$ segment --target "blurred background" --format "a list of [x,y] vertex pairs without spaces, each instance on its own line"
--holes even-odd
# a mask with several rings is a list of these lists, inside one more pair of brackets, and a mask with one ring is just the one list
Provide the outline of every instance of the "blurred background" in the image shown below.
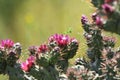
[[[71,30],[72,32],[68,34],[78,39],[79,43],[80,41],[79,54],[77,54],[77,58],[78,57],[84,54],[86,49],[86,44],[83,35],[83,31],[80,20],[82,14],[84,14],[88,16],[90,19],[90,16],[94,11],[95,10],[90,2],[90,0],[0,0],[0,39],[11,39],[15,41],[13,42],[19,42],[22,44],[23,48],[23,49],[27,49],[29,45],[39,45],[44,42],[47,41],[49,36],[56,33],[64,33]],[[112,33],[107,33],[108,35],[117,36],[120,40],[120,37],[119,36]]]
[[[93,9],[88,0],[0,0],[0,39],[7,39],[9,38],[15,41],[16,42],[20,42],[25,46],[34,45],[38,45],[43,42],[46,41],[49,36],[56,33],[63,33],[69,29],[72,29],[72,34],[70,34],[80,39],[80,35],[82,35],[83,32],[81,26],[80,19],[82,14],[85,14],[90,15],[91,12],[92,14]],[[78,34],[79,32],[80,34]]]

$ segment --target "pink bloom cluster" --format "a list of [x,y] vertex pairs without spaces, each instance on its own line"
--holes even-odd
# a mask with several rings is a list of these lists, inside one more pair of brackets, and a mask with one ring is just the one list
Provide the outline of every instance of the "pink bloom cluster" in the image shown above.
[[[101,17],[97,16],[96,19],[96,25],[101,26],[103,25],[103,22]],[[101,28],[101,27],[100,26],[100,28]]]
[[[99,15],[98,17],[97,13],[93,13],[91,17],[92,17],[94,24],[96,24],[99,28],[103,28],[103,20]],[[84,24],[87,24],[88,20],[86,16],[84,15],[83,14],[81,18],[81,22],[84,26]]]
[[25,63],[24,61],[21,65],[21,69],[26,72],[28,72],[33,65],[36,59],[35,57],[31,55],[26,61]]
[[102,7],[105,13],[110,13],[114,11],[114,8],[110,5],[106,3],[102,5]]
[[67,46],[67,45],[70,41],[70,37],[68,35],[58,34],[54,34],[56,35],[52,35],[49,39],[49,42],[51,42],[55,41],[58,45],[58,46],[63,47],[63,46]]
[[38,52],[43,53],[44,53],[48,50],[48,46],[45,44],[44,44],[40,45],[40,47],[38,48]]
[[11,40],[9,39],[5,39],[7,40],[1,40],[1,44],[0,42],[1,47],[7,48],[11,48],[14,44],[15,43]]

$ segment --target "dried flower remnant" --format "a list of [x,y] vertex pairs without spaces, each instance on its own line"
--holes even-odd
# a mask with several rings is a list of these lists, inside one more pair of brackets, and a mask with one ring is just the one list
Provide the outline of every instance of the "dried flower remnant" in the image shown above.
[[81,22],[83,25],[88,23],[88,20],[86,16],[84,15],[82,15]]
[[30,46],[28,49],[28,50],[30,53],[30,55],[34,55],[36,53],[37,49],[37,47],[35,46]]

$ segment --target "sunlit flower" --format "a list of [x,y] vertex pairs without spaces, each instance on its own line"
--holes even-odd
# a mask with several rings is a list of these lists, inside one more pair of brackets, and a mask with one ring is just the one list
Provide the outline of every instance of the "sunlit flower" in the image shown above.
[[14,42],[12,40],[8,39],[6,40],[2,40],[1,42],[1,46],[7,48],[11,48],[14,44]]
[[102,26],[103,24],[102,18],[98,16],[96,18],[96,25],[98,26]]
[[35,57],[34,56],[30,56],[27,60],[26,63],[27,63],[29,68],[33,65],[35,61]]
[[58,34],[54,34],[56,35],[52,35],[49,39],[49,42],[54,41],[58,44],[58,46],[62,47],[67,45],[69,43],[70,39],[68,35]]
[[114,11],[114,8],[110,5],[106,3],[102,5],[102,7],[105,12],[106,13],[110,13]]
[[66,35],[59,35],[59,39],[57,41],[59,46],[66,46],[67,45],[69,41],[69,37]]
[[25,62],[24,61],[21,65],[21,69],[26,72],[28,72],[29,71],[28,64]]
[[23,62],[21,65],[21,69],[26,72],[28,72],[30,68],[31,68],[35,61],[35,57],[34,56],[30,56],[26,61],[27,62]]
[[48,46],[45,44],[44,44],[40,45],[40,47],[38,48],[38,52],[43,53],[44,53],[48,50]]

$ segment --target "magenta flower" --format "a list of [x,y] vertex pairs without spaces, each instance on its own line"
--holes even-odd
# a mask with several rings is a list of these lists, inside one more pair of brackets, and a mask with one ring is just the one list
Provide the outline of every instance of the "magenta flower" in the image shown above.
[[59,39],[57,41],[58,45],[62,47],[62,46],[66,46],[68,44],[69,40],[69,39],[68,35],[59,35]]
[[33,65],[35,61],[35,57],[34,56],[30,56],[26,61],[27,62],[23,62],[21,65],[21,69],[26,72],[30,71],[29,70]]
[[[103,22],[101,17],[97,16],[96,19],[96,25],[98,26],[103,26]],[[100,27],[100,28],[101,28],[102,27]]]
[[30,56],[27,60],[26,63],[27,63],[29,68],[33,66],[31,65],[33,65],[35,61],[35,57],[34,56]]
[[116,0],[106,0],[104,2],[106,3],[110,3]]
[[48,41],[51,42],[55,41],[54,36],[53,35],[49,37]]
[[43,53],[44,53],[48,50],[48,46],[45,44],[44,44],[40,45],[40,47],[38,48],[38,52]]
[[51,42],[55,41],[58,45],[58,46],[62,47],[67,45],[69,43],[70,39],[68,35],[58,34],[54,34],[56,35],[52,35],[49,39],[49,42]]
[[8,39],[6,40],[2,40],[1,42],[1,46],[7,48],[11,48],[14,44],[14,42],[12,40]]
[[34,63],[35,59],[35,58],[36,57],[31,55],[27,60],[29,61],[27,62],[31,62]]
[[82,15],[81,22],[83,25],[88,23],[88,20],[86,16],[84,15]]
[[26,72],[28,72],[29,71],[28,64],[25,62],[24,61],[21,65],[21,69]]
[[110,5],[106,3],[102,5],[102,7],[105,12],[106,13],[110,13],[114,11],[113,7]]

